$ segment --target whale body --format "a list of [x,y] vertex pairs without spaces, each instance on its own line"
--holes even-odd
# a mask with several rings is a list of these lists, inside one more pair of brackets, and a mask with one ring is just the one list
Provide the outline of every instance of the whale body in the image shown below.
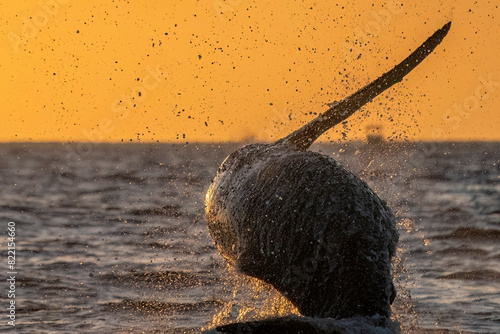
[[394,294],[390,272],[390,260],[394,252],[398,238],[394,217],[388,207],[365,183],[345,169],[332,158],[309,151],[297,151],[280,144],[263,145],[255,144],[243,148],[230,155],[222,165],[209,193],[212,198],[206,217],[210,224],[210,231],[223,256],[241,272],[260,279],[272,285],[284,294],[304,316],[343,318],[359,315],[389,314],[389,306]]

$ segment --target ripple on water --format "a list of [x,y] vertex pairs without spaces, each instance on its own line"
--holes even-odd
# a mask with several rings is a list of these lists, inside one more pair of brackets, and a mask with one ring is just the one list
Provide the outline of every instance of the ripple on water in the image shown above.
[[500,272],[492,270],[477,270],[473,271],[462,271],[436,277],[439,279],[455,279],[459,280],[478,281],[500,281]]
[[104,307],[112,311],[116,311],[129,310],[144,313],[151,315],[179,313],[184,313],[196,311],[209,311],[214,308],[222,306],[223,302],[216,300],[212,300],[190,303],[175,303],[152,300],[138,300],[126,299],[119,302],[111,302],[104,305]]
[[101,279],[110,282],[114,283],[118,282],[123,283],[129,283],[134,284],[138,282],[142,285],[152,288],[167,289],[179,289],[210,284],[214,282],[215,278],[209,278],[187,272],[169,271],[162,271],[160,272],[140,272],[118,273],[109,273],[101,275]]
[[500,240],[500,230],[492,229],[485,229],[474,227],[460,227],[449,234],[441,235],[433,237],[431,238],[435,240],[458,239],[472,241],[496,241]]

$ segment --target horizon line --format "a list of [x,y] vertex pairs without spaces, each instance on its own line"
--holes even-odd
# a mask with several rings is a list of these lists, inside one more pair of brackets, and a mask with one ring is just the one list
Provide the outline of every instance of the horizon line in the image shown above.
[[[11,144],[60,144],[64,145],[81,144],[96,145],[119,144],[123,145],[134,144],[167,144],[184,145],[201,144],[205,145],[210,144],[251,144],[255,143],[270,144],[275,142],[273,141],[251,141],[245,140],[223,141],[225,140],[217,141],[156,141],[57,141],[0,141],[0,145]],[[456,139],[444,140],[386,140],[382,142],[382,145],[414,143],[500,143],[500,140],[477,139],[467,140]],[[352,140],[326,141],[318,141],[314,144],[332,144],[355,143],[363,143],[369,145],[377,145],[369,143],[365,140],[357,139]]]

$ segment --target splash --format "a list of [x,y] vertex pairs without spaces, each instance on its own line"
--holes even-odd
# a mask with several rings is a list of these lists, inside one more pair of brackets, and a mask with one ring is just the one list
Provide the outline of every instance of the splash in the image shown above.
[[211,321],[201,330],[207,330],[219,326],[235,322],[243,322],[290,315],[300,315],[295,306],[272,286],[252,277],[242,275],[238,273],[230,266],[226,266],[223,270],[226,277],[223,290],[231,297],[227,300],[223,301],[222,307],[213,315]]
[[[416,309],[412,300],[409,286],[412,284],[412,279],[409,272],[409,269],[405,262],[406,246],[400,242],[399,246],[397,247],[396,254],[393,258],[392,266],[393,280],[398,294],[392,306],[392,311],[391,320],[399,325],[402,332],[408,334],[415,333],[418,327],[418,321]],[[404,221],[400,221],[399,226],[404,225]]]

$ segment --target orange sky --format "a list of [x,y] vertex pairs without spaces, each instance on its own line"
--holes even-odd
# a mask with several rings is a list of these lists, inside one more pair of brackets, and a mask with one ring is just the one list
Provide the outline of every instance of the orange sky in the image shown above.
[[126,1],[26,0],[0,3],[2,18],[0,25],[0,91],[2,102],[0,117],[0,141],[178,141],[182,142],[239,140],[249,137],[266,140],[278,138],[295,129],[326,109],[325,104],[342,98],[366,84],[394,66],[449,20],[453,21],[451,31],[437,50],[400,83],[366,106],[343,126],[331,130],[320,139],[340,140],[344,134],[349,139],[363,138],[367,125],[382,123],[385,135],[391,139],[430,140],[500,140],[500,112],[496,107],[500,102],[500,10],[498,1],[347,1],[337,4],[332,1],[269,1],[245,0]]

